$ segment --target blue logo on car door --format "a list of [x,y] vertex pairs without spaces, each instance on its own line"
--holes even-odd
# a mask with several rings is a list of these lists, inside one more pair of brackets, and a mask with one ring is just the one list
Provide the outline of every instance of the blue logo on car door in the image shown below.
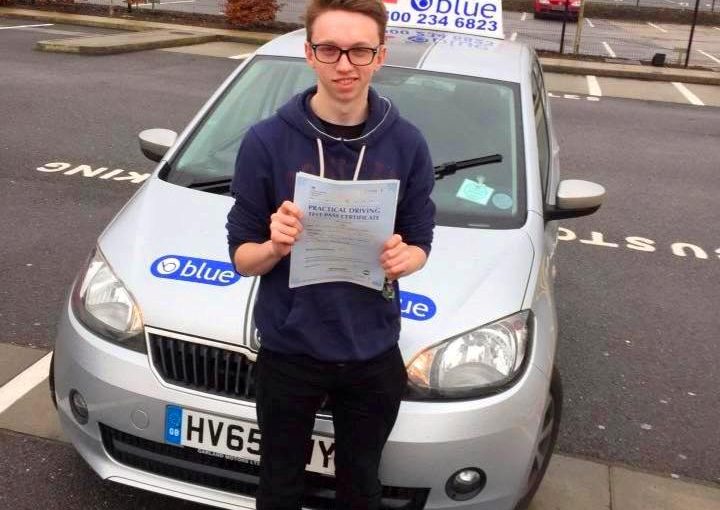
[[426,296],[404,291],[400,291],[401,316],[404,318],[420,321],[424,321],[430,319],[436,314],[437,308],[433,300]]
[[241,277],[235,270],[232,264],[226,262],[175,255],[165,255],[155,260],[151,266],[151,272],[155,277],[220,286],[228,286],[238,281]]

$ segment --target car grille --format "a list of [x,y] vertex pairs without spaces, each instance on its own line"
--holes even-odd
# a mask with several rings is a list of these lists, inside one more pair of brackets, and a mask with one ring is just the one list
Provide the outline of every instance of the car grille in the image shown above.
[[[128,466],[177,480],[246,496],[255,497],[259,478],[259,466],[229,459],[203,454],[193,448],[176,446],[151,441],[116,430],[103,424],[99,424],[104,446],[108,454],[117,461]],[[303,505],[307,508],[321,510],[334,508],[335,479],[330,476],[307,472],[305,479],[305,493]],[[428,488],[409,488],[382,486],[382,510],[420,510],[424,508],[429,492]]]
[[241,353],[220,348],[150,333],[149,339],[152,362],[154,366],[164,380],[173,384],[213,394],[254,401],[255,393],[254,362]]
[[[246,357],[243,353],[153,333],[149,333],[150,357],[153,365],[163,380],[171,384],[210,394],[255,402],[255,362]],[[332,416],[331,401],[326,399],[317,413],[318,417],[327,419]]]

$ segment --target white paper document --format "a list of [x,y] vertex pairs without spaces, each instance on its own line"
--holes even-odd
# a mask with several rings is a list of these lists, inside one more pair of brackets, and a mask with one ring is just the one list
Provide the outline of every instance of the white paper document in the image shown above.
[[382,290],[385,274],[380,264],[380,257],[384,243],[393,235],[399,187],[399,180],[336,181],[300,172],[296,176],[294,202],[304,214],[302,219],[303,231],[291,251],[289,288],[293,288],[316,283],[343,281],[354,283],[378,290]]

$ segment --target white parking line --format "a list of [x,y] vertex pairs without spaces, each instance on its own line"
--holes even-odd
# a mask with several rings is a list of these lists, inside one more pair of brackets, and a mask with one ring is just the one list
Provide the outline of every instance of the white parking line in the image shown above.
[[720,59],[717,58],[710,54],[709,54],[702,50],[695,50],[697,51],[703,55],[719,64],[720,64]]
[[720,31],[720,28],[718,27],[712,27],[715,29]]
[[694,105],[704,106],[704,103],[686,87],[682,83],[676,82],[671,82],[675,87],[688,101],[690,103]]
[[560,98],[578,100],[583,100],[594,102],[599,102],[601,99],[598,97],[590,96],[586,96],[582,97],[577,94],[568,94],[554,93],[550,91],[548,93],[548,97],[555,98]]
[[650,22],[647,22],[648,25],[664,33],[665,33],[669,32],[665,29],[664,29],[657,25]]
[[603,41],[602,43],[605,48],[607,52],[612,58],[616,58],[616,54],[608,44],[607,42]]
[[54,24],[36,24],[32,25],[28,25],[14,26],[0,27],[0,30],[7,29],[29,28],[38,27],[51,26]]
[[52,355],[52,351],[38,361],[16,376],[0,388],[0,414],[5,411],[48,377],[49,373],[50,362]]
[[227,58],[234,59],[245,59],[254,54],[252,53],[246,53],[237,55],[231,56],[230,56]]
[[592,75],[587,75],[588,90],[590,95],[600,97],[602,96],[602,91],[598,81],[596,77]]
[[510,41],[515,41],[517,38],[517,34],[518,36],[517,32],[513,32],[510,38]]
[[527,17],[527,12],[523,12],[521,17],[521,21],[525,21]]
[[589,18],[585,18],[586,21],[591,28],[595,28],[594,24],[593,24]]

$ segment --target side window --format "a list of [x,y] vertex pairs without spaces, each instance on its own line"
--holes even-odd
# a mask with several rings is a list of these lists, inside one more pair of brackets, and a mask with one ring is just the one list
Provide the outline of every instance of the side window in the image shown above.
[[546,197],[550,160],[550,155],[549,138],[547,122],[545,111],[545,100],[546,98],[541,75],[537,70],[537,64],[533,67],[532,80],[532,90],[537,138],[539,166],[543,193],[543,197]]

